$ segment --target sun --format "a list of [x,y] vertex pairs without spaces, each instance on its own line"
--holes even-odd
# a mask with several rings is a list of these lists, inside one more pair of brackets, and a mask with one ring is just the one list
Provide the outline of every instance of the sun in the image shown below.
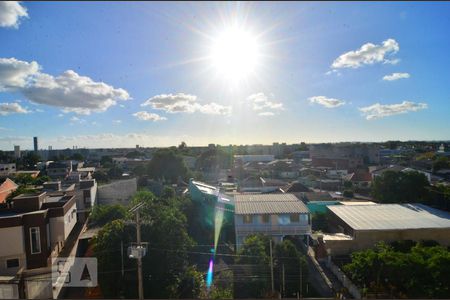
[[256,71],[260,58],[260,51],[258,42],[256,36],[241,28],[237,27],[232,27],[219,34],[213,41],[210,58],[213,66],[225,79],[232,81],[238,81],[247,78]]

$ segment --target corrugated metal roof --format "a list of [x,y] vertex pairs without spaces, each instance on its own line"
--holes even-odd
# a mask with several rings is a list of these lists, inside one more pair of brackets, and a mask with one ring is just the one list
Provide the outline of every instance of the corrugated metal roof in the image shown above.
[[351,227],[356,230],[383,230],[406,229],[437,228],[450,228],[450,214],[421,204],[381,204],[377,205],[345,206],[347,205],[337,206],[328,206],[328,208]]
[[270,214],[293,213],[305,213],[309,212],[305,204],[301,201],[293,194],[253,194],[249,195],[235,195],[235,214]]

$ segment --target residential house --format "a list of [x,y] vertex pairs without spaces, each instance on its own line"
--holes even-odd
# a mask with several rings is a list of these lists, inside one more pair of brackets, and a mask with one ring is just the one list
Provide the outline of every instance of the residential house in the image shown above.
[[234,196],[235,208],[235,226],[237,250],[241,247],[246,237],[252,234],[262,233],[269,236],[276,242],[281,242],[285,236],[296,236],[308,238],[311,233],[311,220],[309,211],[305,204],[292,194],[240,194]]
[[16,164],[14,163],[7,163],[5,164],[0,164],[0,178],[3,177],[7,177],[11,175],[16,172]]
[[47,167],[47,175],[53,179],[66,179],[71,173],[73,171],[72,166],[72,161],[68,161],[54,162],[50,163]]
[[8,196],[18,188],[18,186],[15,182],[8,178],[2,178],[4,179],[0,179],[0,204],[5,202]]
[[450,215],[449,213],[420,204],[375,204],[371,203],[368,205],[340,205],[328,206],[329,222],[329,226],[334,232],[345,236],[338,239],[336,235],[324,235],[325,246],[329,251],[331,255],[346,255],[352,252],[370,248],[380,241],[389,242],[408,240],[420,241],[423,240],[433,240],[444,246],[450,246]]
[[[11,203],[5,207],[0,208],[0,240],[5,242],[0,243],[0,278],[7,278],[6,282],[1,281],[0,288],[0,295],[7,295],[13,298],[53,298],[52,285],[50,273],[51,259],[57,256],[65,246],[66,241],[74,228],[77,221],[77,209],[75,197],[66,195],[50,196],[45,192],[33,194],[22,194],[12,199]],[[40,276],[41,280],[37,280],[32,275],[36,273],[47,275]]]

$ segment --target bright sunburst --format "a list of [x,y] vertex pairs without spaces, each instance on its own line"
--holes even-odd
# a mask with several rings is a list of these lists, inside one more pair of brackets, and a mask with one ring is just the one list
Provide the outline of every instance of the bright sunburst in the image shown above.
[[236,26],[223,31],[218,37],[213,39],[213,44],[211,48],[211,61],[216,71],[222,75],[228,80],[233,82],[248,78],[251,74],[255,72],[260,59],[260,50],[256,37],[242,28]]

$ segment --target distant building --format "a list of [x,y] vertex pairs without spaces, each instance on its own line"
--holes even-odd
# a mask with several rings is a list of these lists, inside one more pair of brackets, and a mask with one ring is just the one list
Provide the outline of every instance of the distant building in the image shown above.
[[47,175],[53,179],[66,179],[72,172],[72,161],[63,161],[61,162],[54,162],[50,163],[47,167]]
[[274,155],[234,155],[234,160],[236,161],[240,161],[241,163],[254,162],[270,162],[274,160],[275,159]]
[[38,137],[33,137],[34,151],[37,152],[38,150]]
[[336,232],[345,235],[342,239],[335,235],[324,236],[325,247],[331,250],[331,255],[339,255],[348,254],[354,251],[370,248],[380,241],[391,242],[405,240],[412,240],[416,241],[427,240],[433,240],[444,246],[450,246],[450,214],[421,204],[374,204],[370,205],[338,205],[328,206],[329,216],[329,225]]
[[5,179],[0,179],[0,203],[4,203],[9,195],[13,192],[18,188],[18,186],[15,182],[8,178],[3,178]]
[[6,177],[11,175],[12,174],[16,172],[16,164],[14,163],[9,163],[5,164],[0,164],[0,178],[2,177]]
[[20,147],[19,145],[15,145],[14,148],[14,156],[16,159],[21,157]]
[[261,233],[270,236],[275,242],[281,242],[285,236],[302,236],[308,239],[311,232],[311,220],[309,211],[305,204],[292,194],[240,194],[235,196],[235,226],[237,250],[241,247],[244,242],[246,237],[252,234]]

